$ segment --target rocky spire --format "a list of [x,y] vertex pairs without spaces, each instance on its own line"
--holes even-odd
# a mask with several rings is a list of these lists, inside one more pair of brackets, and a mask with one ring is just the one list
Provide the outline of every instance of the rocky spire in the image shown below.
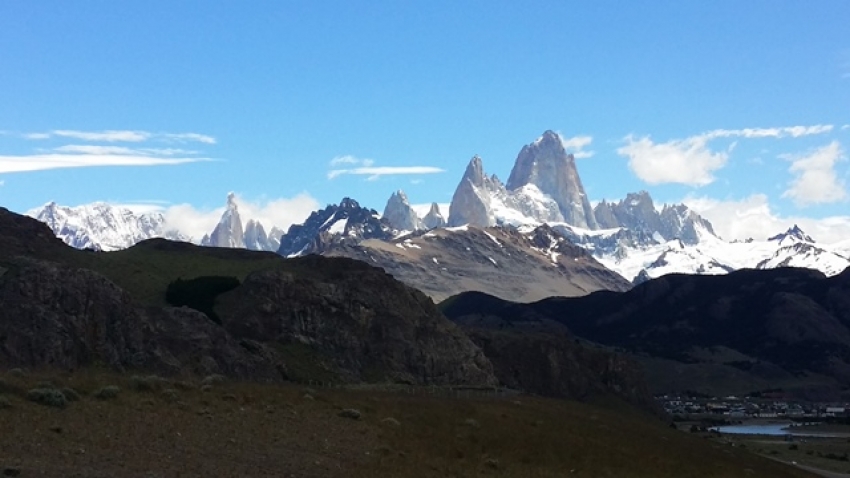
[[598,227],[593,212],[577,171],[573,154],[567,154],[559,135],[549,130],[534,142],[523,147],[517,158],[506,185],[510,192],[529,184],[536,186],[540,191],[549,196],[556,202],[565,221],[572,225],[593,230]]
[[235,201],[235,194],[232,192],[227,195],[227,207],[218,224],[210,235],[202,241],[202,245],[217,247],[243,248],[245,246],[242,222],[239,214],[237,205]]
[[485,227],[493,226],[495,222],[490,206],[490,195],[487,186],[488,180],[484,173],[481,159],[477,154],[471,160],[453,196],[450,206],[448,226],[458,226],[466,224]]
[[421,220],[410,205],[407,196],[401,189],[392,194],[387,203],[383,215],[391,227],[400,231],[413,231],[420,230],[425,228]]
[[244,233],[244,244],[247,249],[259,251],[268,250],[276,251],[276,248],[272,248],[269,244],[269,238],[262,224],[255,220],[251,219],[246,222]]
[[434,202],[432,203],[429,211],[423,219],[423,225],[428,229],[432,229],[436,228],[445,227],[446,221],[440,211],[438,204]]

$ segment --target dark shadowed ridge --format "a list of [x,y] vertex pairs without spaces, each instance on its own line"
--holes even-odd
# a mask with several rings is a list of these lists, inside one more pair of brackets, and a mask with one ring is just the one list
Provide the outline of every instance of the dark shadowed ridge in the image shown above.
[[[549,298],[530,304],[517,304],[476,293],[462,294],[445,302],[441,308],[448,317],[462,324],[484,324],[489,327],[528,327],[532,324],[555,323],[581,338],[627,350],[639,356],[665,359],[672,368],[677,364],[722,366],[745,375],[754,389],[771,380],[788,388],[830,390],[834,393],[850,386],[850,270],[828,279],[819,271],[794,268],[781,268],[769,270],[739,270],[723,276],[669,275],[643,283],[626,292],[598,292],[579,298]],[[657,391],[665,386],[676,387],[675,382],[649,384]],[[728,390],[721,381],[710,386]],[[658,373],[658,377],[670,378],[670,374]]]

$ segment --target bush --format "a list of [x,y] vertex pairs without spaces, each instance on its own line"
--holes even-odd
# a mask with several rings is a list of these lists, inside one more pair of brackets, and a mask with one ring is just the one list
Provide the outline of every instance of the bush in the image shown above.
[[203,276],[187,280],[178,279],[167,286],[166,295],[166,302],[177,307],[186,306],[203,313],[216,323],[221,324],[221,320],[214,311],[214,303],[217,296],[238,287],[240,283],[236,277],[214,276]]
[[164,386],[168,384],[167,380],[155,375],[150,375],[148,376],[132,376],[130,379],[131,388],[138,392],[153,392],[161,390]]
[[177,401],[179,397],[178,392],[174,389],[165,389],[161,391],[161,395],[166,402],[172,403]]
[[35,388],[37,389],[32,389],[27,392],[27,399],[34,402],[47,406],[59,408],[64,408],[67,404],[68,401],[64,394],[59,390],[52,388]]
[[0,410],[5,409],[11,408],[11,402],[7,397],[0,395]]
[[13,368],[8,371],[9,374],[16,377],[22,377],[26,376],[26,372],[23,369],[19,368]]
[[214,374],[205,377],[201,382],[202,386],[216,384],[221,383],[225,381],[225,376],[218,374]]
[[93,396],[100,400],[108,400],[117,398],[117,397],[120,392],[120,388],[116,386],[106,386],[94,392]]
[[75,390],[71,388],[63,388],[61,391],[62,393],[69,402],[72,401],[79,401],[81,397],[79,393]]

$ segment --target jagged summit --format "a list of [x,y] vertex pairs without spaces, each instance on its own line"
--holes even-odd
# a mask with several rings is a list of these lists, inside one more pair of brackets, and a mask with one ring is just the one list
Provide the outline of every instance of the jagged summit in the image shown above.
[[491,194],[490,182],[484,173],[482,161],[477,154],[470,161],[451,201],[448,222],[448,226],[460,226],[466,224],[470,224],[485,227],[494,225],[495,221],[490,206]]
[[548,129],[542,136],[532,143],[523,147],[517,158],[506,185],[507,190],[512,191],[517,190],[526,185],[534,185],[542,193],[552,198],[558,204],[563,220],[570,224],[587,229],[598,229],[594,214],[576,168],[574,156],[566,153],[561,136]]
[[815,243],[816,241],[810,236],[804,233],[804,231],[796,224],[795,224],[784,232],[776,235],[769,238],[768,241],[776,241],[781,244],[787,242],[800,242]]
[[447,223],[441,212],[438,203],[432,203],[428,213],[426,214],[422,220],[424,226],[428,229],[432,229],[441,227],[445,227]]
[[391,240],[394,235],[394,229],[385,218],[381,218],[376,210],[363,207],[354,199],[345,196],[338,205],[331,204],[320,210],[314,211],[303,224],[293,224],[286,233],[280,239],[280,245],[277,252],[286,257],[290,257],[323,252],[329,244],[337,242],[357,242],[364,239],[374,239]]
[[384,210],[383,216],[392,227],[400,231],[417,231],[425,228],[421,220],[410,205],[407,197],[403,190],[398,190],[392,194],[387,203]]
[[200,245],[206,246],[236,248],[245,248],[245,244],[243,226],[236,202],[234,193],[230,192],[227,196],[226,209],[216,227],[209,236],[205,236]]

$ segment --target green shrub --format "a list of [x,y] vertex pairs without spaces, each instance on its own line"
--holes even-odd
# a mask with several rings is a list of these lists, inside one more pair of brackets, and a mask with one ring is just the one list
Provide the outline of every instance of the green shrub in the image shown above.
[[26,371],[20,368],[13,368],[8,371],[9,374],[16,377],[22,377],[26,376]]
[[62,393],[69,402],[74,401],[79,401],[81,397],[79,393],[75,390],[71,388],[66,387],[61,390]]
[[0,410],[5,409],[11,408],[11,401],[6,397],[2,395],[0,395]]
[[150,375],[148,376],[132,376],[130,380],[131,388],[132,389],[138,392],[155,392],[160,390],[170,383],[165,379],[155,375]]
[[176,402],[179,398],[178,392],[174,389],[168,389],[162,390],[161,395],[165,401],[171,403]]
[[36,388],[28,391],[26,399],[47,406],[59,408],[64,408],[67,404],[68,400],[61,391],[54,388]]
[[94,392],[93,396],[100,400],[108,400],[117,398],[117,397],[120,392],[120,388],[116,386],[107,386],[102,388],[101,388]]
[[211,385],[221,383],[225,381],[225,376],[218,374],[214,374],[207,376],[202,380],[201,385]]

